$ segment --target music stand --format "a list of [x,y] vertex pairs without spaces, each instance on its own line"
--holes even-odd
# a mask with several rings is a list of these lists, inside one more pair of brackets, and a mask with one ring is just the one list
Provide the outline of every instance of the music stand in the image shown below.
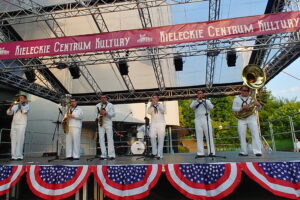
[[59,142],[59,137],[60,123],[62,123],[58,120],[60,120],[60,116],[64,115],[63,114],[60,108],[58,108],[59,110],[56,122],[55,121],[56,125],[53,133],[52,141],[54,141],[54,139],[57,132],[56,148],[56,153],[55,158],[48,160],[48,162],[51,162],[55,160],[59,160],[58,150]]
[[[209,115],[207,107],[206,99],[204,99],[204,103],[203,105],[205,108],[206,113],[205,113],[207,125],[207,134],[208,138],[206,138],[208,142],[209,146],[209,152],[210,152],[207,157],[211,157],[213,159],[217,157],[221,158],[225,158],[224,159],[227,157],[223,156],[219,156],[213,155],[212,151],[211,150],[211,142],[210,138],[212,137],[210,137],[212,133],[210,133],[209,123],[209,119],[208,115]],[[199,158],[201,157],[197,157],[195,159]]]

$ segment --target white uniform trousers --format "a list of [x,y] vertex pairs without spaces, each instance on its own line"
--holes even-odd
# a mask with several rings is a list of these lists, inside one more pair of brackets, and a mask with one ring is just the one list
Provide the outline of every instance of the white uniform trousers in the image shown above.
[[70,130],[68,134],[66,134],[66,157],[80,158],[80,145],[81,139],[80,141],[81,133],[81,128],[77,127],[74,127],[70,126],[69,129]]
[[[112,125],[108,124],[104,124],[102,127],[98,126],[99,134],[99,142],[101,150],[101,157],[113,157],[117,156],[115,154],[114,144],[113,135]],[[105,132],[107,137],[108,152],[107,153],[105,142]]]
[[246,137],[247,127],[249,128],[252,136],[252,143],[253,153],[255,154],[262,153],[261,150],[261,142],[259,134],[258,126],[256,117],[255,115],[251,115],[245,119],[239,119],[238,122],[238,131],[240,139],[241,151],[241,153],[246,154],[248,154],[247,147]]
[[11,129],[10,135],[11,137],[11,153],[12,159],[23,159],[23,150],[25,135],[26,125],[18,125],[12,124]]
[[[163,158],[163,150],[165,134],[165,130],[166,124],[164,123],[152,123],[150,127],[149,136],[151,140],[152,152],[153,155],[157,155],[158,157]],[[157,144],[158,142],[158,146]]]
[[[211,122],[210,118],[209,120],[209,125],[208,127],[207,125],[207,121],[206,116],[203,116],[203,117],[196,119],[195,120],[195,124],[197,143],[197,155],[202,155],[206,154],[204,153],[203,136],[203,132],[205,136],[207,142],[208,154],[213,153],[211,154],[215,155],[215,148],[212,129]],[[209,126],[209,140],[208,137],[208,128]],[[211,149],[211,153],[210,151]]]

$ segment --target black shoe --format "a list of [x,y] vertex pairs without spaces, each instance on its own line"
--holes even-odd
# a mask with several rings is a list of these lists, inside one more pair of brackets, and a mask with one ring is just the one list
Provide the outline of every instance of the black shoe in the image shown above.
[[156,157],[157,160],[162,160],[164,158],[160,157]]
[[254,154],[259,157],[263,155],[260,153],[256,153],[258,154]]
[[73,160],[73,157],[67,157],[65,158],[63,159],[65,160]]
[[156,158],[158,156],[153,154],[152,154],[151,153],[150,158]]
[[197,155],[196,154],[195,159],[200,158],[202,158],[206,156],[204,155]]
[[115,160],[115,157],[110,157],[107,159],[111,160]]
[[10,158],[11,161],[17,161],[17,159],[15,158]]
[[238,155],[241,156],[248,156],[248,154],[239,153]]
[[100,157],[100,160],[106,160],[108,158],[104,157]]
[[81,158],[74,158],[71,160],[79,160]]
[[22,158],[19,158],[15,160],[19,161],[22,161],[24,159]]

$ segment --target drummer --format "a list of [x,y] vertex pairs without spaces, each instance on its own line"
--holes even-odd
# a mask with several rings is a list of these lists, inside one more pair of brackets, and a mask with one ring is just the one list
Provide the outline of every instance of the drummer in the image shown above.
[[[143,143],[145,135],[148,136],[149,134],[149,127],[150,129],[149,122],[149,118],[147,117],[143,118],[145,119],[145,124],[142,125],[137,127],[137,136],[138,140],[142,141]],[[146,126],[147,128],[147,129],[145,128]]]

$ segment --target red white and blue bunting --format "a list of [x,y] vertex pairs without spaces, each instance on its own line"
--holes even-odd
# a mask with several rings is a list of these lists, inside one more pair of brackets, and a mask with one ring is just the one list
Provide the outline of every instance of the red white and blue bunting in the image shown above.
[[234,163],[229,163],[225,164],[169,164],[165,165],[166,173],[168,179],[173,186],[180,192],[187,197],[191,199],[212,199],[216,200],[221,199],[227,196],[234,191],[235,188],[239,185],[241,178],[241,170],[238,164]]
[[29,187],[35,195],[45,199],[53,199],[53,200],[66,198],[76,193],[83,185],[87,180],[91,171],[91,167],[87,166],[37,166],[33,165],[29,167],[27,175],[27,180]]
[[273,194],[287,198],[296,199],[300,199],[300,162],[268,162],[252,163],[248,162],[243,164],[244,172],[252,179],[258,183],[263,187],[273,193]]
[[0,195],[3,195],[7,193],[11,187],[15,185],[19,180],[21,178],[25,171],[25,166],[18,165],[16,166],[4,165],[0,165]]
[[95,176],[96,180],[104,192],[104,194],[113,199],[127,200],[140,199],[145,197],[149,195],[150,191],[156,184],[160,176],[162,171],[162,165],[152,164],[154,165],[118,165],[104,166],[100,165],[95,167]]

